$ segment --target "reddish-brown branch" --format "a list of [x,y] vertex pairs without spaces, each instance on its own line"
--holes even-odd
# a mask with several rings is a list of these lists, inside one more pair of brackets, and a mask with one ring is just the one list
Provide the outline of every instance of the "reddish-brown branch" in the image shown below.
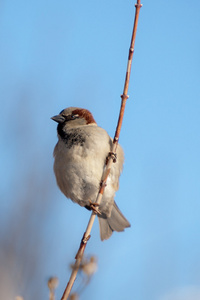
[[[131,42],[129,50],[128,61],[126,73],[124,88],[123,93],[121,96],[122,100],[121,102],[121,106],[120,113],[117,126],[113,143],[116,144],[118,143],[120,131],[121,131],[122,122],[124,114],[126,102],[129,96],[128,95],[128,89],[129,85],[131,68],[133,55],[134,51],[136,35],[138,23],[140,9],[142,6],[143,5],[139,2],[141,1],[139,0],[137,2],[137,4],[135,4],[136,9],[132,35]],[[116,148],[114,148],[115,151],[113,152],[116,152]]]
[[[110,171],[112,165],[117,148],[120,133],[125,109],[126,102],[128,98],[128,90],[130,78],[130,74],[134,49],[136,35],[139,15],[139,12],[142,5],[139,0],[137,0],[137,4],[135,4],[136,9],[132,36],[131,43],[129,51],[127,68],[125,81],[123,93],[121,96],[121,105],[118,122],[113,142],[112,150],[111,151],[114,155],[109,155],[106,163],[106,167],[103,173],[99,192],[96,201],[97,204],[100,204],[104,190],[106,186],[106,182],[109,175]],[[92,213],[85,232],[81,241],[80,246],[75,258],[76,260],[74,267],[72,271],[71,276],[61,299],[62,300],[67,300],[77,275],[78,271],[84,252],[87,242],[90,238],[90,234],[96,215],[94,211]]]
[[89,241],[90,236],[89,234],[86,238],[86,234],[85,232],[81,241],[79,249],[75,257],[76,261],[72,271],[71,276],[65,290],[61,299],[62,300],[63,300],[67,299],[69,295],[77,275],[81,261],[82,261],[83,256],[88,239]]

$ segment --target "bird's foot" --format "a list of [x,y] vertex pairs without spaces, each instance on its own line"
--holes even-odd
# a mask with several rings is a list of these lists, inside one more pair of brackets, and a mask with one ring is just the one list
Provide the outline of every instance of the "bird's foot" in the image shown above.
[[101,215],[101,211],[100,213],[98,206],[99,207],[100,204],[93,202],[90,200],[89,199],[90,207],[93,211],[96,215],[97,214]]
[[110,157],[113,159],[113,163],[116,163],[117,159],[117,154],[113,152],[109,152],[109,153],[106,159],[106,164],[107,164]]

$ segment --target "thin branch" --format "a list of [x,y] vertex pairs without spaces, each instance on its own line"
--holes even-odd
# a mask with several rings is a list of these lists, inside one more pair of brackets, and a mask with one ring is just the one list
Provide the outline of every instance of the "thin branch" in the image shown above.
[[[135,41],[137,29],[139,15],[140,9],[142,5],[140,0],[137,0],[137,2],[135,5],[136,8],[135,12],[135,16],[133,29],[130,48],[129,47],[129,52],[127,68],[125,81],[123,93],[120,98],[122,98],[120,112],[118,122],[113,142],[111,153],[108,157],[107,163],[102,176],[101,185],[96,201],[96,203],[100,204],[104,191],[106,184],[106,182],[110,172],[117,148],[120,133],[123,119],[126,102],[128,98],[128,91],[132,61],[134,50]],[[62,300],[67,300],[77,275],[78,271],[84,252],[87,243],[90,237],[91,230],[97,213],[93,212],[92,213],[85,232],[81,241],[80,246],[75,258],[76,260],[74,267],[72,271],[71,276],[61,299]]]
[[57,277],[51,277],[51,279],[50,277],[48,281],[49,295],[49,300],[55,300],[55,290],[57,287],[59,282]]

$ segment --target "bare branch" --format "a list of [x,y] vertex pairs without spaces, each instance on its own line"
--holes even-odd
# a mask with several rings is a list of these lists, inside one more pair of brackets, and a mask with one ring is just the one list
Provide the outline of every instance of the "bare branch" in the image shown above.
[[[123,93],[121,96],[122,100],[121,101],[121,105],[119,117],[115,135],[113,140],[113,144],[112,148],[111,155],[108,155],[107,163],[102,176],[101,184],[99,192],[96,201],[97,204],[100,204],[104,191],[106,184],[107,179],[109,175],[113,161],[115,157],[120,133],[125,109],[126,101],[128,98],[128,94],[127,96],[128,91],[132,61],[134,51],[135,41],[137,29],[139,14],[140,9],[142,5],[139,0],[137,0],[137,4],[135,4],[136,9],[135,12],[135,16],[133,29],[130,48],[129,51],[128,61],[125,81]],[[94,211],[92,213],[85,232],[81,241],[80,246],[75,258],[76,260],[68,283],[61,299],[62,300],[67,300],[77,275],[81,261],[83,257],[84,251],[87,243],[90,238],[91,231],[96,215]]]
[[55,290],[57,287],[59,282],[57,277],[51,277],[51,279],[50,277],[48,281],[49,295],[49,300],[55,300]]

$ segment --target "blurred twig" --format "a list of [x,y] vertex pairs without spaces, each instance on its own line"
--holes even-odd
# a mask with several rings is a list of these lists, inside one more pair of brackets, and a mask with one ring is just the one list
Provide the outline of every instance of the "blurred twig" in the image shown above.
[[50,277],[48,281],[49,295],[49,300],[55,300],[55,290],[57,287],[59,282],[57,277],[51,277],[51,279]]
[[[113,162],[116,158],[116,152],[120,133],[123,119],[126,102],[128,98],[128,91],[132,61],[134,50],[135,41],[137,29],[139,14],[140,9],[142,5],[140,0],[137,0],[137,3],[135,5],[136,9],[135,12],[135,16],[133,29],[130,48],[129,47],[129,52],[127,68],[125,81],[123,93],[120,98],[122,98],[120,112],[118,122],[115,134],[113,141],[112,149],[108,158],[106,166],[103,172],[102,178],[101,185],[96,201],[97,204],[100,204],[104,191],[106,184],[107,179],[109,175],[111,167]],[[92,213],[85,232],[81,241],[80,246],[75,258],[76,260],[68,283],[61,299],[62,300],[67,300],[75,280],[79,269],[84,252],[87,242],[90,238],[90,234],[96,215],[94,211]]]
[[[73,293],[73,294],[70,294],[71,297],[75,294],[77,297],[81,295],[81,294],[90,282],[91,279],[96,272],[98,267],[97,261],[97,257],[92,255],[92,256],[86,258],[84,256],[79,267],[78,274],[81,275],[82,280],[81,281],[76,289]],[[72,270],[75,268],[75,264],[71,264],[70,266]]]

